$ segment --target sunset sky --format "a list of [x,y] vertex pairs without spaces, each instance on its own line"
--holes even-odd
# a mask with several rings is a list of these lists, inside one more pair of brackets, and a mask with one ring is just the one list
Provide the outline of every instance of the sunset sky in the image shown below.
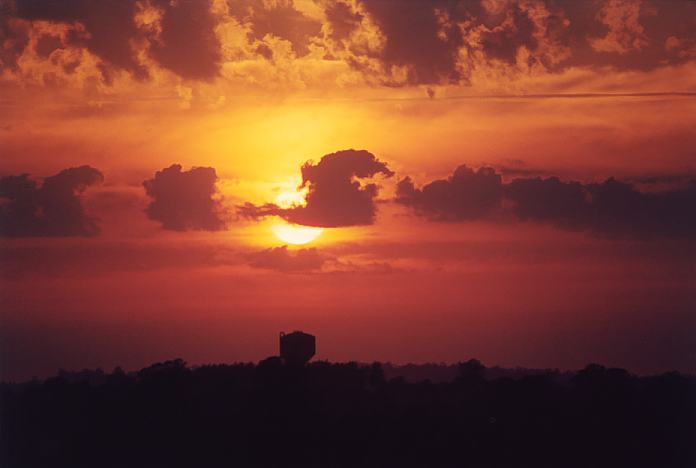
[[63,0],[0,0],[0,378],[13,380],[49,375],[60,369],[139,367],[180,356],[191,363],[255,361],[277,353],[277,332],[300,329],[317,335],[317,358],[334,361],[453,362],[476,357],[487,365],[577,369],[592,361],[645,373],[696,370],[696,2],[663,0]]

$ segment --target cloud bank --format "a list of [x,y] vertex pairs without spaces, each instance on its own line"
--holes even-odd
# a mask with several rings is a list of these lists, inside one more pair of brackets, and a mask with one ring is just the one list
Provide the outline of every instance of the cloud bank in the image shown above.
[[483,167],[475,171],[463,165],[455,170],[452,176],[445,180],[437,180],[429,183],[417,190],[409,177],[402,179],[397,186],[397,202],[412,207],[420,214],[432,219],[445,221],[452,220],[478,219],[486,215],[500,205],[503,193],[502,178],[493,168]]
[[660,236],[696,238],[696,219],[693,215],[696,204],[696,180],[691,180],[683,187],[654,192],[640,192],[635,185],[611,178],[599,183],[583,183],[575,181],[561,181],[558,177],[515,178],[506,184],[493,168],[481,168],[476,171],[462,165],[447,179],[433,181],[417,189],[410,178],[404,178],[398,183],[396,202],[410,208],[418,215],[434,221],[489,220],[511,218],[521,221],[548,223],[561,228],[592,232],[596,234],[628,236],[638,238]]
[[53,237],[76,236],[92,236],[99,233],[98,221],[86,213],[83,207],[80,195],[90,186],[103,180],[102,173],[88,165],[65,169],[55,175],[45,178],[40,186],[26,174],[15,176],[7,176],[0,178],[0,234],[4,237],[29,237],[48,236]]
[[366,82],[391,86],[427,84],[467,84],[477,72],[499,77],[521,74],[534,75],[559,72],[573,67],[612,68],[620,70],[646,70],[693,61],[696,56],[696,3],[686,0],[653,1],[647,0],[537,0],[533,1],[447,0],[321,0],[308,8],[290,0],[259,2],[247,0],[209,1],[130,0],[99,2],[68,0],[60,2],[33,0],[12,0],[2,3],[0,67],[13,73],[23,68],[22,55],[50,63],[63,59],[52,51],[72,49],[70,63],[63,62],[66,74],[73,73],[78,63],[89,61],[83,51],[95,57],[103,82],[110,83],[115,72],[125,72],[138,81],[155,76],[160,68],[186,80],[211,80],[224,75],[225,65],[233,70],[232,75],[251,74],[257,81],[266,73],[257,66],[246,67],[250,61],[265,62],[278,69],[302,59],[324,62],[327,67],[338,64],[362,74]]

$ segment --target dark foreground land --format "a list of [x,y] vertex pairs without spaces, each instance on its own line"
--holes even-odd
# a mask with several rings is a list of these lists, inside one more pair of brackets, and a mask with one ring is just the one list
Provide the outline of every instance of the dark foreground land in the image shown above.
[[180,360],[156,364],[133,374],[89,372],[63,375],[40,382],[1,385],[0,464],[3,468],[57,467],[242,467],[265,466],[336,467],[696,467],[696,379],[674,373],[638,378],[623,370],[591,365],[571,377],[553,373],[511,378],[485,378],[486,370],[476,360],[461,364],[454,381],[410,383],[400,378],[386,379],[380,365],[313,363],[305,367],[288,367],[273,358],[256,365],[246,364],[204,366],[191,369]]

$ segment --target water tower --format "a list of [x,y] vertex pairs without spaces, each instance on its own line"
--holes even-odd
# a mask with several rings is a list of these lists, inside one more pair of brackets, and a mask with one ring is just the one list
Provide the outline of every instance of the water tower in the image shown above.
[[314,336],[300,331],[295,331],[287,334],[281,331],[279,339],[280,356],[284,363],[292,365],[304,365],[314,356],[316,349],[316,340]]

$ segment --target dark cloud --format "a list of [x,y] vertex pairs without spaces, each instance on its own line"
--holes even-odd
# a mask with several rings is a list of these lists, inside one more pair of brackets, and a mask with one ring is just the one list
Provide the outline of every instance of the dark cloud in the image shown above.
[[369,151],[349,149],[326,155],[317,163],[307,162],[301,167],[302,177],[301,188],[307,188],[306,205],[285,209],[272,204],[257,206],[248,203],[238,208],[241,216],[255,218],[272,215],[280,216],[293,223],[310,226],[329,227],[368,225],[373,223],[376,212],[375,199],[378,193],[378,186],[374,183],[361,183],[358,179],[370,178],[379,174],[389,177],[394,175],[384,162],[380,161]]
[[[451,83],[466,83],[477,68],[493,65],[500,72],[540,71],[559,72],[571,67],[612,67],[622,70],[645,70],[696,59],[696,2],[685,0],[646,1],[632,0],[542,0],[536,1],[430,0],[322,0],[317,3],[324,11],[327,27],[297,9],[291,0],[260,1],[246,0],[228,0],[229,13],[249,30],[249,42],[259,42],[268,34],[290,41],[296,56],[305,56],[313,42],[328,49],[326,58],[341,57],[352,66],[372,75],[376,74],[387,85]],[[134,0],[111,1],[67,0],[60,1],[18,0],[3,3],[0,30],[2,68],[16,69],[18,58],[29,43],[28,26],[16,20],[42,20],[65,23],[73,26],[65,41],[69,45],[84,47],[101,59],[101,69],[107,83],[115,71],[124,70],[141,79],[148,77],[148,71],[138,58],[138,52],[145,50],[162,66],[188,79],[211,79],[218,75],[222,58],[221,45],[215,33],[221,18],[212,11],[211,0],[152,0],[146,3],[161,12],[160,28],[137,27],[135,17],[145,3]],[[373,34],[367,24],[378,27],[381,36],[368,46],[364,36]],[[54,45],[41,38],[37,50],[44,58]],[[364,34],[352,42],[352,33],[361,29]],[[260,48],[259,52],[268,59],[268,49]]]
[[692,180],[685,189],[646,193],[639,192],[631,184],[619,182],[613,178],[599,184],[590,184],[586,186],[591,197],[589,225],[592,229],[613,234],[628,234],[638,237],[647,237],[659,235],[692,238],[696,236],[696,180]]
[[[128,0],[97,2],[88,0],[64,0],[59,2],[36,0],[17,0],[13,13],[19,18],[27,20],[44,20],[82,26],[70,31],[67,38],[68,45],[84,47],[102,60],[101,71],[107,84],[113,80],[112,74],[114,70],[125,70],[138,79],[148,78],[148,69],[137,59],[138,48],[148,37],[145,31],[138,28],[135,21],[138,4],[136,0]],[[211,11],[210,1],[183,1],[155,0],[149,3],[162,11],[161,32],[158,37],[149,37],[151,44],[150,51],[154,59],[164,67],[185,78],[196,79],[208,79],[218,74],[220,59],[220,45],[214,31],[218,21]],[[40,44],[39,53],[46,52],[45,44]]]
[[[561,71],[569,67],[580,66],[646,70],[670,64],[683,63],[696,57],[696,2],[673,0],[661,2],[642,2],[635,0],[599,0],[595,1],[553,0],[534,2],[509,1],[501,2],[441,0],[359,0],[358,4],[378,26],[385,39],[385,45],[377,56],[389,71],[392,66],[408,67],[408,84],[421,84],[451,82],[466,82],[474,68],[497,62],[510,66],[542,67],[548,71]],[[327,8],[327,18],[337,38],[345,37],[358,27],[359,21],[345,3],[331,2]],[[353,66],[360,67],[361,61],[352,61]]]
[[621,182],[611,178],[601,183],[583,184],[576,182],[561,182],[558,178],[516,179],[506,186],[506,196],[513,204],[512,210],[520,219],[525,220],[549,222],[569,229],[589,230],[606,235],[629,235],[633,237],[651,237],[655,236],[694,237],[696,233],[696,218],[693,214],[696,204],[696,180],[681,189],[645,193],[638,190],[630,183]]
[[448,0],[407,0],[403,1],[361,0],[360,4],[375,22],[384,35],[386,42],[380,58],[388,66],[408,66],[408,83],[432,83],[460,80],[460,74],[456,66],[458,50],[463,43],[463,39],[456,22],[463,19],[466,13],[464,3]]
[[482,219],[493,219],[496,214],[509,214],[518,220],[549,223],[561,228],[591,232],[602,235],[616,235],[643,238],[666,236],[692,238],[696,237],[696,218],[693,214],[696,207],[696,179],[680,188],[642,193],[632,184],[618,181],[612,178],[600,183],[563,182],[556,177],[517,178],[504,185],[500,176],[492,168],[484,168],[474,171],[462,165],[447,180],[437,180],[425,185],[422,189],[417,189],[409,178],[402,179],[398,186],[396,202],[412,208],[417,214],[438,221],[452,221]]
[[304,272],[316,270],[320,270],[328,259],[324,256],[320,254],[316,248],[300,249],[294,252],[289,251],[286,245],[281,247],[271,248],[258,252],[247,255],[249,265],[255,268],[269,269],[284,272]]
[[260,45],[256,47],[256,53],[262,57],[268,60],[272,59],[273,57],[273,52],[271,48],[267,45],[265,44],[260,44]]
[[427,184],[421,189],[417,189],[409,177],[400,181],[397,187],[397,202],[412,207],[420,214],[431,219],[443,221],[451,221],[482,218],[488,215],[491,211],[500,206],[503,191],[501,177],[493,168],[483,167],[475,171],[463,164],[457,168],[451,177],[445,180],[437,180]]
[[48,58],[52,52],[62,47],[62,41],[60,37],[48,34],[50,35],[42,35],[38,40],[35,48],[37,55],[43,58]]
[[522,9],[519,4],[511,3],[508,7],[499,11],[487,11],[483,8],[479,9],[476,17],[479,22],[480,46],[488,59],[499,60],[511,64],[516,64],[518,48],[523,47],[534,49],[538,44],[534,35],[536,24],[529,16],[529,12]]
[[227,0],[230,8],[230,13],[243,23],[249,24],[251,28],[251,40],[262,40],[266,34],[270,34],[289,41],[292,45],[293,50],[297,56],[303,56],[307,54],[311,38],[319,35],[321,30],[321,23],[305,15],[296,9],[292,0],[276,0],[272,2],[264,2],[244,0]]
[[214,168],[206,167],[197,167],[187,171],[182,171],[182,165],[176,164],[157,172],[153,178],[142,182],[146,192],[153,200],[146,209],[146,213],[149,218],[160,222],[164,229],[180,231],[189,230],[207,230],[211,231],[223,229],[226,225],[220,217],[221,209],[219,201],[215,199],[217,175]]
[[152,56],[163,66],[184,78],[193,79],[209,79],[214,77],[218,74],[221,60],[221,45],[214,31],[219,19],[211,12],[211,4],[210,0],[185,1],[181,0],[172,2],[165,0],[160,0],[157,4],[163,11],[161,26],[162,30],[159,38],[152,43],[151,50]]
[[18,176],[8,176],[0,178],[0,234],[4,237],[69,236],[87,236],[96,235],[99,231],[96,220],[88,215],[83,208],[80,195],[87,187],[103,180],[102,173],[88,165],[79,167],[66,169],[55,175],[45,178],[40,187],[25,174]]
[[600,2],[578,2],[567,0],[559,3],[569,23],[561,38],[572,47],[572,55],[562,66],[610,66],[621,69],[646,70],[669,64],[683,63],[696,57],[696,3],[688,0],[643,1],[627,0],[607,0]]
[[324,11],[327,21],[331,28],[331,34],[334,39],[340,41],[348,39],[352,32],[358,28],[364,16],[355,10],[348,4],[341,1],[335,1],[325,3]]
[[145,78],[148,74],[146,68],[139,63],[131,42],[137,40],[140,34],[134,19],[136,2],[132,0],[97,2],[86,0],[43,1],[39,0],[16,0],[18,18],[29,20],[43,20],[73,24],[78,22],[84,27],[83,31],[76,29],[69,34],[68,40],[71,45],[82,46],[97,56],[110,67],[127,71],[137,78]]
[[302,187],[308,187],[309,191],[306,199],[307,205],[289,211],[286,218],[290,221],[299,224],[328,227],[373,224],[376,210],[374,200],[378,192],[378,186],[373,183],[361,184],[358,180],[381,174],[388,177],[393,175],[384,162],[380,161],[369,151],[349,149],[326,155],[317,164],[305,163],[302,167]]
[[477,19],[482,26],[481,45],[488,59],[498,59],[514,65],[521,47],[526,48],[528,65],[541,64],[550,71],[556,71],[575,66],[603,67],[609,66],[621,69],[647,70],[668,64],[682,63],[695,57],[696,37],[696,3],[684,0],[670,0],[657,2],[633,0],[604,0],[580,2],[573,0],[548,0],[537,3],[510,2],[502,9],[484,9]]
[[[553,28],[549,27],[550,20],[543,24],[537,24],[538,12],[527,6],[523,7],[517,2],[491,2],[443,0],[358,0],[358,6],[378,27],[384,40],[384,45],[379,52],[370,51],[366,55],[378,58],[383,65],[388,77],[387,84],[393,85],[404,84],[399,79],[400,70],[405,68],[407,75],[405,84],[465,83],[474,68],[494,60],[501,61],[509,65],[515,65],[520,47],[533,51],[539,48],[539,33],[553,35]],[[342,40],[358,28],[363,17],[343,2],[328,2],[325,12],[335,40]],[[362,60],[349,60],[357,69],[363,66]],[[538,59],[532,54],[530,61]],[[353,50],[360,56],[361,50]]]
[[544,179],[538,178],[518,178],[513,180],[505,186],[506,198],[513,202],[512,212],[521,220],[545,221],[576,223],[587,216],[589,206],[588,201],[589,195],[583,185],[578,182],[563,182],[556,177],[552,177]]
[[19,21],[18,21],[9,14],[9,8],[0,3],[0,71],[7,69],[12,70],[16,69],[18,65],[17,61],[29,43],[29,26]]
[[[184,78],[208,80],[218,75],[222,58],[221,45],[215,33],[220,18],[212,12],[211,0],[152,0],[148,4],[161,12],[161,21],[157,32],[139,28],[134,18],[142,4],[134,0],[106,1],[74,0],[54,1],[32,0],[18,0],[9,6],[1,5],[4,11],[0,23],[0,37],[4,46],[0,51],[3,68],[15,68],[19,57],[29,43],[28,25],[15,20],[42,20],[68,24],[76,27],[70,31],[66,40],[68,45],[85,48],[101,59],[100,70],[106,83],[113,82],[113,71],[124,70],[139,79],[147,78],[149,72],[138,58],[138,49],[144,48],[146,41],[150,42],[149,53],[157,63]],[[306,16],[295,8],[292,1],[260,2],[244,0],[229,0],[231,13],[242,23],[250,24],[251,38],[261,40],[268,33],[290,41],[297,56],[306,55],[312,37],[319,35],[322,24]],[[37,49],[39,56],[46,58],[56,45],[42,38]]]
[[257,220],[269,216],[283,216],[286,210],[273,203],[268,203],[261,205],[255,205],[249,202],[245,202],[244,204],[237,206],[237,214],[242,218]]

